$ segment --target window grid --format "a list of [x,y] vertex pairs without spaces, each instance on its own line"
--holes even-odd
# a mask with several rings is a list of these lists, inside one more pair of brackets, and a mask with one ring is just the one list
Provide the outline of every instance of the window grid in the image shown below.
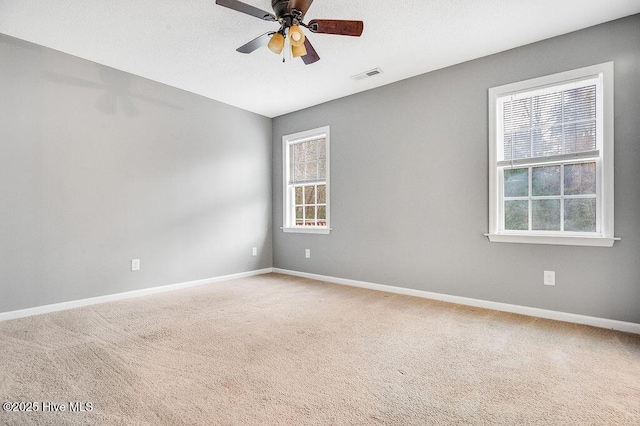
[[[516,170],[523,169],[527,169],[528,193],[526,196],[510,196],[504,195],[505,185],[503,182],[503,203],[502,228],[506,231],[520,231],[517,229],[507,229],[506,224],[506,220],[507,210],[506,206],[509,201],[527,201],[528,221],[528,226],[527,231],[542,232],[575,232],[582,233],[599,232],[599,214],[597,204],[597,186],[593,193],[579,194],[565,194],[566,190],[565,172],[567,166],[578,166],[582,165],[593,164],[595,172],[594,180],[597,182],[597,176],[599,168],[595,159],[591,161],[571,162],[546,165],[542,166],[519,166]],[[566,231],[565,228],[567,218],[565,210],[566,206],[566,200],[577,200],[580,199],[591,199],[595,200],[596,207],[595,212],[595,229],[591,230],[575,231]],[[555,230],[546,230],[534,229],[533,218],[533,203],[540,200],[559,200],[559,229]],[[556,166],[560,168],[560,193],[556,195],[534,195],[533,180],[533,169]],[[504,183],[504,172],[503,170],[502,178]],[[514,170],[505,167],[504,170]]]
[[[318,185],[310,185],[298,184],[293,186],[295,197],[293,217],[295,217],[295,226],[327,226],[326,215],[326,185],[322,184]],[[312,200],[307,200],[306,191],[310,191],[313,195]],[[310,217],[309,212],[313,212]],[[325,195],[321,196],[323,192]]]

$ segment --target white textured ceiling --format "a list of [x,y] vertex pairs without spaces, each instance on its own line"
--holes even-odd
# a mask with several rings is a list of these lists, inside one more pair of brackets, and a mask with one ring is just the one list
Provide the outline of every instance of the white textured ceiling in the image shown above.
[[[201,95],[270,117],[276,116],[441,68],[640,12],[639,0],[315,0],[304,19],[355,19],[365,21],[363,37],[358,38],[310,33],[309,38],[322,60],[306,67],[299,58],[283,64],[281,58],[264,48],[247,55],[235,52],[236,48],[263,33],[277,29],[277,25],[216,5],[214,0],[0,0],[0,32]],[[365,80],[355,81],[349,77],[376,67],[382,68],[384,73]],[[271,0],[244,0],[249,4],[271,12]]]

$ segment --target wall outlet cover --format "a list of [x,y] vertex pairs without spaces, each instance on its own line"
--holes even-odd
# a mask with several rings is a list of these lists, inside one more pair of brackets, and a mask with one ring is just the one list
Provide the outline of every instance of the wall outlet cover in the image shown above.
[[555,271],[544,271],[544,285],[552,286],[555,285]]

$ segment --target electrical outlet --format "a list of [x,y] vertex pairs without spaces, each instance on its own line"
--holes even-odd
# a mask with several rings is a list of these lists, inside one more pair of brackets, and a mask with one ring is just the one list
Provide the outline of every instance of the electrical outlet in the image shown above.
[[311,256],[311,254],[310,249],[305,249],[305,258],[310,258]]
[[253,247],[252,252],[252,256],[257,256],[257,247]]
[[132,259],[131,262],[131,271],[139,271],[140,269],[140,259]]
[[555,271],[544,271],[544,285],[553,286],[555,285]]

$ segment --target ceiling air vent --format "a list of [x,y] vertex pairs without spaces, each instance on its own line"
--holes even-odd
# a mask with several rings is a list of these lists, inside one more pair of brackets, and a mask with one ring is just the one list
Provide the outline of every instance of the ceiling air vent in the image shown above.
[[374,76],[383,72],[380,68],[374,68],[374,69],[355,75],[351,77],[354,80],[360,80]]

